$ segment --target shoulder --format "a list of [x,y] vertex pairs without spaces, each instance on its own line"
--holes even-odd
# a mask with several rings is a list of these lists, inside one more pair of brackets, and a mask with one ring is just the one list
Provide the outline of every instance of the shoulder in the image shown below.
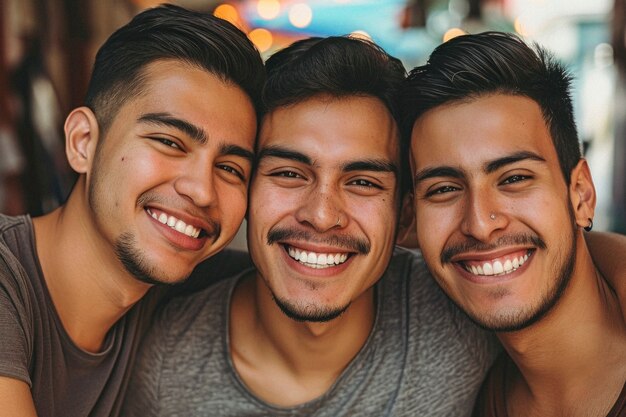
[[[19,252],[13,245],[15,239],[23,235],[23,231],[16,230],[23,226],[28,229],[23,220],[0,215],[0,340],[4,341],[0,346],[0,375],[16,378],[31,384],[28,372],[28,365],[32,352],[35,314],[34,307],[38,304],[31,281],[14,251]],[[9,243],[4,239],[9,233]]]

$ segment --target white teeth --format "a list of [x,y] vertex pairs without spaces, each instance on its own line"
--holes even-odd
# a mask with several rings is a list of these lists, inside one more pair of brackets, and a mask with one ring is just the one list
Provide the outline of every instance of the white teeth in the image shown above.
[[502,275],[514,271],[523,265],[529,259],[529,255],[528,253],[523,256],[517,257],[510,259],[506,259],[503,264],[501,261],[485,262],[481,265],[465,265],[465,269],[469,272],[475,275],[483,275],[487,276],[496,275]]
[[503,273],[504,271],[504,269],[502,263],[499,261],[495,261],[493,264],[493,271],[494,275]]
[[183,221],[179,220],[176,223],[174,228],[181,233],[184,233],[186,228],[186,224]]
[[201,229],[195,227],[187,224],[181,220],[176,218],[173,216],[169,216],[164,213],[158,215],[150,210],[147,210],[151,217],[152,217],[161,223],[167,225],[177,231],[191,237],[198,238],[201,231]]
[[513,266],[511,261],[507,259],[504,264],[504,271],[507,272],[511,271],[513,268]]
[[312,268],[326,268],[330,266],[338,265],[343,263],[348,259],[348,255],[345,253],[341,254],[341,253],[332,254],[328,253],[320,253],[303,251],[289,246],[288,249],[288,253],[290,257]]

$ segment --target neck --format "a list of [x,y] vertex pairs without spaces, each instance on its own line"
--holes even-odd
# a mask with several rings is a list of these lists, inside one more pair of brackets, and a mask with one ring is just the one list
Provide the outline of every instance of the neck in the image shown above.
[[511,400],[507,401],[511,415],[524,415],[524,410],[540,410],[538,415],[597,415],[606,415],[617,398],[623,386],[626,367],[623,358],[626,347],[626,326],[624,322],[621,307],[614,292],[596,270],[582,239],[579,235],[576,263],[570,283],[555,306],[538,322],[520,331],[497,334],[517,368],[507,393]]
[[[286,316],[275,303],[269,290],[261,278],[250,277],[240,283],[233,296],[231,311],[231,352],[235,366],[239,374],[253,392],[267,402],[283,406],[292,406],[304,403],[318,397],[327,391],[364,345],[372,329],[375,316],[374,289],[370,288],[357,298],[341,316],[328,322],[319,323],[294,321]],[[271,374],[272,378],[268,384],[267,376]]]
[[74,343],[82,349],[92,352],[99,351],[108,331],[148,290],[150,286],[134,279],[124,268],[117,258],[110,243],[105,242],[92,222],[83,197],[74,191],[65,205],[49,214],[33,219],[37,252],[46,284],[57,312],[66,331]]

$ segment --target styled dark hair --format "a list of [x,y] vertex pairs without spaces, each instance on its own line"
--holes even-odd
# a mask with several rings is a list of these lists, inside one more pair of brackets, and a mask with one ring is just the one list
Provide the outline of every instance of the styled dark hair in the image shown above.
[[402,94],[403,132],[410,136],[415,121],[428,110],[448,103],[468,101],[491,94],[506,94],[526,97],[535,101],[540,107],[558,156],[561,170],[568,185],[571,172],[582,156],[574,119],[570,92],[571,76],[551,54],[536,44],[533,49],[515,35],[501,32],[485,32],[478,34],[459,36],[437,47],[425,65],[413,69],[408,76],[406,87]]
[[265,72],[262,60],[257,50],[245,35],[231,23],[207,13],[196,12],[172,5],[164,5],[144,11],[134,17],[130,22],[113,33],[98,51],[86,97],[86,105],[96,114],[101,130],[105,132],[115,116],[126,100],[141,93],[145,85],[145,67],[154,61],[172,59],[206,70],[226,82],[232,82],[241,88],[250,98],[258,110],[260,102],[260,96],[265,78]]
[[[318,95],[327,95],[338,98],[354,96],[368,96],[378,99],[385,105],[400,129],[399,94],[405,80],[406,72],[400,60],[391,56],[374,43],[363,39],[347,36],[333,36],[325,38],[314,37],[294,42],[288,47],[272,55],[266,62],[267,80],[263,93],[263,112],[268,113],[280,107],[300,103]],[[401,191],[405,190],[402,178],[407,178],[405,168],[409,168],[405,162],[408,146],[407,141],[399,137],[400,153],[402,164],[399,180]]]

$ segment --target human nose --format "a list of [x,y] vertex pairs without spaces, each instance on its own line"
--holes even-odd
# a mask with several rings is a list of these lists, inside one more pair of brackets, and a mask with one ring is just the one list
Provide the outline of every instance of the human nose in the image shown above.
[[470,236],[479,241],[486,242],[490,241],[493,237],[493,233],[503,229],[508,225],[508,217],[504,210],[501,209],[496,197],[491,194],[487,189],[478,191],[470,192],[463,209],[461,225],[461,230],[465,235]]
[[209,207],[215,204],[217,199],[217,193],[215,187],[214,169],[213,164],[209,161],[198,160],[194,162],[187,161],[183,168],[183,172],[179,175],[174,184],[176,192],[190,200],[193,204],[199,207]]
[[298,222],[308,225],[318,232],[324,232],[335,228],[339,229],[347,226],[348,218],[344,208],[344,202],[339,190],[328,185],[321,185],[307,194],[307,196],[302,202],[300,207],[296,213],[296,218]]

